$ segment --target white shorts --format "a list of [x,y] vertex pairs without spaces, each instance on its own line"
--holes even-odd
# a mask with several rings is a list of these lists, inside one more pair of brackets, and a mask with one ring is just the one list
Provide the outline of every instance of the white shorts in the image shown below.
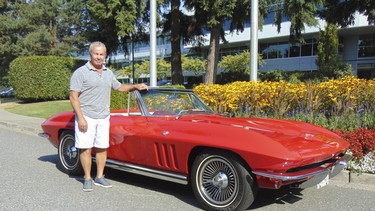
[[78,123],[76,119],[75,122],[75,147],[81,149],[86,149],[95,147],[96,148],[100,148],[104,149],[109,147],[109,132],[110,122],[109,120],[110,116],[104,119],[95,119],[85,116],[84,117],[88,125],[88,128],[86,132],[81,132],[78,127]]

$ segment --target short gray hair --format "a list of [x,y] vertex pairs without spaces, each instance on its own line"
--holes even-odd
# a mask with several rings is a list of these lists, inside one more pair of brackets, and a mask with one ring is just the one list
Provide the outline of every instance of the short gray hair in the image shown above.
[[106,50],[104,51],[107,51],[105,44],[99,41],[94,41],[96,42],[92,42],[89,47],[89,52],[90,54],[94,46],[97,46],[102,47]]

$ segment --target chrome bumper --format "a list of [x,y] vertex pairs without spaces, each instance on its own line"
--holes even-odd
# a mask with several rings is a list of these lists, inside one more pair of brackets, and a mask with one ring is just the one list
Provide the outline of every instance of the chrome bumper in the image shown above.
[[295,175],[291,176],[287,175],[281,175],[275,174],[256,171],[251,172],[256,175],[267,178],[271,179],[276,182],[275,183],[274,187],[277,188],[281,187],[283,183],[285,184],[289,184],[294,181],[297,182],[293,184],[293,185],[300,188],[305,188],[314,186],[318,184],[322,181],[328,176],[332,178],[338,174],[347,166],[348,162],[351,158],[351,156],[347,154],[341,158],[334,163],[332,167],[325,169],[313,172],[307,174]]

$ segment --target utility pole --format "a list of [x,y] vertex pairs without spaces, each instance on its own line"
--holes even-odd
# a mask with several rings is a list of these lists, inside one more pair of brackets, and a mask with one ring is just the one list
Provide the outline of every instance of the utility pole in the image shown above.
[[157,77],[156,69],[157,71],[156,64],[156,0],[150,0],[151,22],[150,25],[150,86],[156,86],[157,84]]
[[135,60],[134,56],[135,52],[134,47],[135,49],[134,41],[135,43],[134,37],[134,33],[133,33],[131,38],[132,48],[132,84],[135,84],[135,66],[134,62],[135,64],[134,58]]
[[258,0],[251,0],[251,23],[250,50],[250,80],[256,82],[257,80],[258,60]]

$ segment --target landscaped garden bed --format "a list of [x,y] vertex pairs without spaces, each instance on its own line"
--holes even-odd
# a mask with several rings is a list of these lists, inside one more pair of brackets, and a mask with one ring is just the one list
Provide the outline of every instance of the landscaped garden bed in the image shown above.
[[293,84],[282,81],[278,82],[235,82],[223,85],[214,84],[208,85],[199,85],[194,88],[194,92],[198,94],[204,102],[218,113],[226,113],[232,116],[247,117],[267,117],[297,120],[316,124],[336,132],[351,143],[350,150],[353,156],[353,159],[348,166],[348,170],[358,172],[375,173],[375,80],[370,80],[360,79],[353,77],[345,77],[345,78],[318,83],[303,83]]

